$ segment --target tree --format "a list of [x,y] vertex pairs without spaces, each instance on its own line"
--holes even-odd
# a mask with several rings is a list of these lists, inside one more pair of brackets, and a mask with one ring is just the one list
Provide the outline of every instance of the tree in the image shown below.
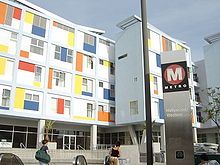
[[49,134],[49,133],[52,129],[53,128],[53,124],[56,122],[51,120],[46,120],[45,123],[45,127],[44,127],[46,135],[45,138],[46,140],[50,141]]
[[209,121],[207,120],[211,120],[216,124],[218,131],[218,140],[219,142],[220,125],[219,121],[220,113],[220,87],[215,87],[213,88],[209,88],[207,89],[208,103],[204,110],[204,111],[206,115],[205,119],[204,117],[204,122]]

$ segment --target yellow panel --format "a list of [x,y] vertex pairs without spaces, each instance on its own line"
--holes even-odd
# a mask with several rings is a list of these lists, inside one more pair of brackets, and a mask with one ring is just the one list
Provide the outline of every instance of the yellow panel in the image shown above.
[[77,94],[81,95],[82,93],[82,76],[76,75],[75,76],[75,94]]
[[6,66],[7,59],[5,58],[0,58],[0,75],[4,75]]
[[8,53],[8,46],[2,45],[0,43],[0,51],[6,53]]
[[16,88],[15,99],[14,104],[14,108],[23,109],[24,107],[24,101],[25,93],[25,89],[21,88]]
[[148,39],[148,47],[151,48],[152,46],[152,44],[151,39]]
[[103,66],[110,67],[110,63],[111,62],[107,61],[104,60],[103,64],[105,65]]
[[68,46],[69,46],[73,47],[74,45],[74,33],[70,32],[68,34]]
[[74,116],[71,118],[78,120],[95,120],[95,118],[93,118],[82,116]]
[[178,43],[176,46],[177,51],[178,50],[182,50],[182,45],[181,47]]
[[154,82],[154,76],[152,75],[150,75],[150,82]]
[[25,15],[25,22],[31,24],[33,24],[34,14],[30,13],[31,12],[26,12]]
[[41,87],[41,82],[39,82],[35,81],[34,83],[33,81],[33,85],[37,87]]

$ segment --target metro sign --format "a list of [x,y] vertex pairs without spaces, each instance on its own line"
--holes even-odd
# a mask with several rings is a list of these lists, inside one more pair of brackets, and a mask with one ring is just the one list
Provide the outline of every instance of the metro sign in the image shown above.
[[163,86],[163,90],[165,94],[165,92],[169,92],[182,91],[189,90],[188,80],[187,73],[187,68],[185,60],[184,62],[171,63],[167,64],[162,64],[162,70]]

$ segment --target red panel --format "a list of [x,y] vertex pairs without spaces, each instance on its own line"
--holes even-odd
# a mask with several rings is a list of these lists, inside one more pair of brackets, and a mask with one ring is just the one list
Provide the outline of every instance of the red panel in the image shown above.
[[13,18],[20,20],[21,18],[21,12],[22,10],[16,7],[14,7],[14,11]]
[[28,62],[19,61],[19,68],[18,66],[19,69],[31,72],[34,72],[35,70],[35,64],[27,63]]
[[64,99],[59,99],[58,97],[57,111],[58,114],[64,114]]

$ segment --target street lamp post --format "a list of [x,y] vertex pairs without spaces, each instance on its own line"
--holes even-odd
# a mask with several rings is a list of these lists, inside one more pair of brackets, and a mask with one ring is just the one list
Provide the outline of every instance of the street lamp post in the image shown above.
[[151,100],[150,79],[149,62],[148,43],[148,38],[147,19],[147,0],[141,0],[141,9],[142,27],[142,33],[143,47],[143,51],[144,69],[144,78],[145,86],[144,84],[145,94],[145,101],[146,127],[146,135],[147,139],[146,143],[147,155],[147,165],[153,165],[153,158],[152,139],[152,128],[151,109]]

